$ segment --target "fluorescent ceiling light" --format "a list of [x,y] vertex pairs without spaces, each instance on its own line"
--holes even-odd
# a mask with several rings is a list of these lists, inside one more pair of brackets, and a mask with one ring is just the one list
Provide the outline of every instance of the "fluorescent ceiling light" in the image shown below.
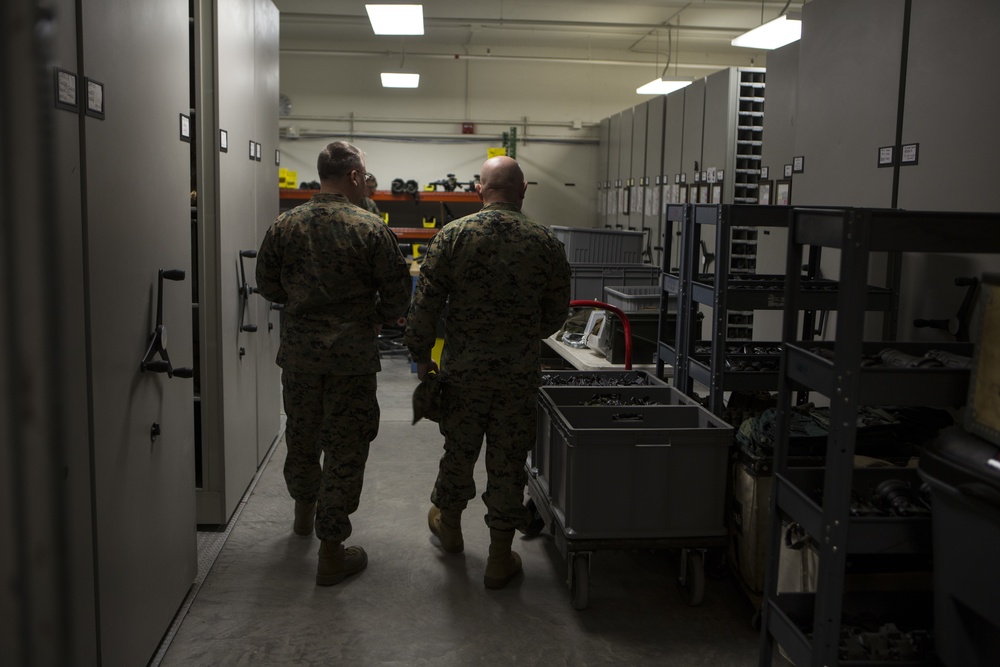
[[382,86],[388,88],[417,88],[419,84],[419,74],[415,73],[400,73],[382,72],[381,75]]
[[783,15],[737,37],[731,41],[732,46],[769,50],[775,49],[800,39],[802,22]]
[[685,87],[693,83],[691,79],[680,77],[661,77],[650,82],[636,89],[637,94],[651,95],[668,94]]
[[416,4],[365,4],[373,30],[376,35],[424,35],[422,5]]

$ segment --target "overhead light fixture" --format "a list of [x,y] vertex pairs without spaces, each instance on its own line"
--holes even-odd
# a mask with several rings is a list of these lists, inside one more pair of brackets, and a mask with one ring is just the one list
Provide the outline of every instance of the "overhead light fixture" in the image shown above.
[[422,5],[416,4],[365,4],[366,9],[375,35],[423,35],[424,31]]
[[419,74],[415,73],[403,73],[381,72],[381,78],[382,86],[388,88],[417,88],[419,84]]
[[683,77],[670,77],[668,76],[655,79],[644,85],[636,89],[636,94],[651,95],[664,95],[686,87],[692,83],[692,79]]
[[766,50],[772,50],[796,41],[801,38],[801,29],[802,23],[799,15],[792,15],[786,14],[741,35],[730,41],[733,46]]

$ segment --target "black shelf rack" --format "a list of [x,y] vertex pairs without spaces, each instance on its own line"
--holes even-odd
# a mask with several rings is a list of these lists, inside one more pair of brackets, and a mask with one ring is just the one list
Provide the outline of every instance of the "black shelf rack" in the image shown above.
[[[678,311],[690,313],[692,322],[700,304],[712,308],[711,335],[708,341],[695,341],[690,327],[678,327],[676,341],[659,340],[658,375],[664,362],[674,364],[674,385],[691,395],[694,381],[708,388],[708,408],[719,417],[723,414],[724,391],[777,391],[780,341],[733,341],[731,315],[733,311],[780,310],[785,308],[786,276],[749,274],[731,268],[732,248],[744,240],[734,240],[734,234],[764,228],[785,228],[789,226],[793,210],[786,206],[734,205],[690,205],[666,212],[682,223],[680,266],[678,273],[663,272],[662,291],[678,295]],[[811,245],[805,263],[787,268],[798,277],[796,308],[802,312],[802,340],[813,339],[817,312],[837,309],[838,282],[818,278],[821,246]],[[891,289],[865,285],[862,302],[866,311],[891,311],[896,300]],[[697,255],[706,225],[715,228],[714,273],[704,274],[697,271]]]
[[[928,591],[881,592],[867,599],[864,592],[844,592],[846,559],[853,554],[930,554],[930,522],[923,517],[870,518],[851,516],[852,487],[865,483],[863,476],[881,473],[853,469],[858,410],[861,405],[960,407],[966,400],[971,371],[957,368],[891,368],[862,366],[862,358],[887,344],[863,341],[866,280],[871,252],[1000,253],[1000,214],[906,211],[895,209],[797,209],[791,211],[778,404],[778,438],[775,449],[771,501],[770,554],[765,581],[759,665],[771,665],[773,642],[778,641],[796,665],[926,664],[922,662],[841,661],[838,653],[843,623],[852,610],[883,614],[888,621],[911,622],[917,615],[930,624],[932,604]],[[804,246],[840,249],[840,288],[837,294],[835,344],[798,340],[796,323],[802,300],[801,266]],[[824,468],[789,468],[788,420],[794,392],[804,389],[821,393],[830,399],[830,421]],[[815,593],[777,593],[778,554],[782,519],[799,523],[817,542],[820,552]],[[943,345],[893,342],[890,346],[915,356]],[[971,344],[946,345],[945,350],[971,357]]]

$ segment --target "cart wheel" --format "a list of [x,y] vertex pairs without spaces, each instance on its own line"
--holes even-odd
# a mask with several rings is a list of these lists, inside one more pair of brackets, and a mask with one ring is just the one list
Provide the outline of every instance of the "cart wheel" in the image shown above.
[[589,600],[589,555],[582,553],[578,553],[571,556],[571,578],[570,589],[572,606],[577,610],[581,610],[587,607]]
[[529,497],[523,506],[531,513],[532,518],[528,525],[522,532],[527,537],[535,537],[541,533],[545,526],[544,520],[541,515],[534,500]]
[[[682,562],[681,568],[684,573],[678,580],[678,584],[682,599],[690,606],[699,606],[703,600],[705,584],[705,577],[704,562],[702,552],[697,550],[683,550],[681,558]],[[686,568],[684,563],[686,558]]]

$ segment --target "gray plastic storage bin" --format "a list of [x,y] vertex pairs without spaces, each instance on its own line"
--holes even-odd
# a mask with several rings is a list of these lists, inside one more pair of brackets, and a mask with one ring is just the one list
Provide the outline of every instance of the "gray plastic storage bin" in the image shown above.
[[726,535],[724,511],[726,469],[733,428],[700,406],[686,405],[607,407],[556,406],[547,398],[539,403],[549,416],[546,432],[540,432],[535,451],[540,455],[537,478],[548,495],[553,513],[568,537],[592,539],[645,539],[710,537]]
[[[623,286],[605,287],[603,301],[618,308],[627,314],[646,312],[659,312],[662,289],[660,285],[651,285],[647,286]],[[676,313],[676,294],[668,293],[668,312]]]
[[637,231],[581,228],[552,226],[551,228],[565,247],[568,261],[572,263],[627,263],[638,264],[642,263],[642,250],[643,232]]
[[661,273],[658,266],[642,264],[619,264],[615,265],[593,264],[571,264],[571,300],[594,300],[601,301],[605,299],[604,287],[629,286],[659,286]]

